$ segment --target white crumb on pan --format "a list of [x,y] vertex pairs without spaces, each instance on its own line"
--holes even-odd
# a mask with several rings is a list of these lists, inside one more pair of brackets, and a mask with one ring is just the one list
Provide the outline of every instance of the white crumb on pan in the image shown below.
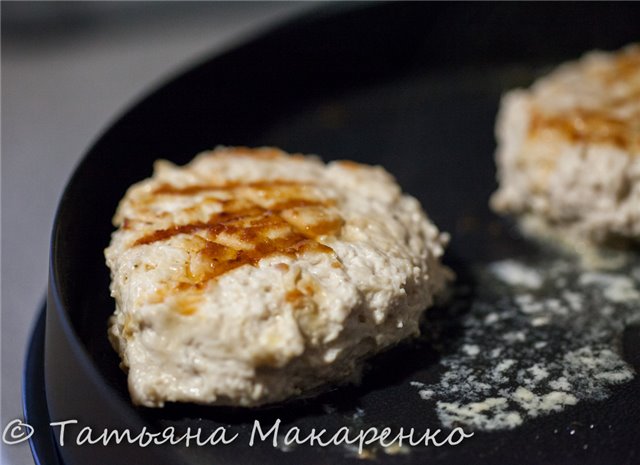
[[[464,331],[461,340],[445,353],[439,362],[444,370],[438,382],[432,384],[416,380],[411,383],[417,390],[419,398],[434,405],[440,421],[447,427],[463,426],[471,429],[489,431],[515,428],[529,419],[559,411],[583,401],[603,400],[608,397],[613,386],[631,380],[636,373],[623,359],[620,352],[620,337],[627,323],[640,320],[640,280],[627,270],[614,273],[585,272],[559,261],[529,263],[510,260],[491,264],[478,271],[478,289],[482,289],[461,321]],[[520,279],[506,279],[494,270],[503,270],[508,269],[531,271],[536,277],[536,289],[522,285]]]
[[520,286],[533,289],[538,289],[542,284],[542,279],[540,275],[537,271],[526,266],[514,260],[505,260],[493,263],[489,269],[500,279],[508,284]]
[[581,275],[580,283],[584,285],[594,285],[602,288],[607,299],[613,302],[623,302],[634,299],[640,301],[640,293],[636,288],[632,279],[626,276],[618,275],[613,275],[609,273],[595,272],[591,272]]

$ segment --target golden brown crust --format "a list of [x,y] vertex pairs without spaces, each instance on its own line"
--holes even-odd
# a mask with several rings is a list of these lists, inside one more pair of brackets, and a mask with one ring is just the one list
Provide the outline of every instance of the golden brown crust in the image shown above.
[[[199,263],[198,272],[189,274],[190,285],[183,283],[182,287],[202,288],[208,281],[243,265],[256,265],[264,258],[275,255],[296,256],[303,253],[333,253],[332,249],[317,241],[319,237],[338,234],[344,221],[331,207],[335,201],[317,198],[307,189],[311,184],[277,180],[246,183],[237,182],[220,185],[196,185],[180,188],[165,183],[150,194],[151,199],[158,196],[188,196],[206,192],[224,192],[231,195],[231,200],[221,200],[222,211],[211,216],[208,221],[196,221],[147,232],[134,242],[132,246],[141,246],[167,240],[182,234],[194,236],[197,240],[195,261]],[[258,190],[262,199],[268,199],[269,207],[258,205],[251,200],[251,194]],[[234,246],[217,240],[222,236],[232,237],[240,245]],[[123,228],[131,228],[131,220],[126,218]]]

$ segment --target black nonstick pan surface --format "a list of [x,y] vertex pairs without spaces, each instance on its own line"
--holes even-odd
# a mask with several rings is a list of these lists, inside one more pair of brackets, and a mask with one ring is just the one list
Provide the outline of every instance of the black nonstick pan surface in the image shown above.
[[[604,396],[585,399],[563,410],[529,418],[513,430],[478,431],[460,444],[393,450],[370,447],[362,454],[342,446],[275,447],[269,442],[247,445],[255,419],[266,427],[280,419],[282,432],[296,425],[300,430],[380,427],[448,430],[435,410],[436,401],[419,397],[415,382],[434,386],[443,375],[443,364],[466,340],[482,344],[489,335],[470,334],[469,318],[494,303],[498,312],[512,290],[482,272],[487,263],[513,258],[544,269],[565,262],[563,281],[545,284],[535,296],[548,298],[579,282],[571,260],[521,237],[512,223],[492,215],[487,202],[495,184],[493,125],[501,94],[512,87],[525,86],[557,64],[592,49],[615,49],[640,38],[640,5],[632,3],[360,3],[329,5],[179,75],[128,110],[92,147],[65,190],[54,226],[44,360],[45,389],[51,421],[75,420],[59,453],[64,464],[265,464],[411,463],[640,464],[640,383],[637,377],[607,388]],[[385,166],[408,192],[417,197],[438,226],[453,235],[446,259],[458,276],[453,303],[434,310],[424,323],[426,337],[374,358],[361,385],[337,388],[321,395],[260,409],[215,408],[192,405],[169,405],[162,409],[134,408],[129,401],[125,375],[106,337],[106,324],[114,305],[109,295],[109,275],[102,256],[112,231],[111,216],[129,185],[150,175],[153,160],[161,157],[184,164],[198,152],[220,145],[277,146],[289,151],[320,154],[325,160],[348,159]],[[103,428],[160,431],[172,425],[179,433],[200,428],[205,434],[223,426],[240,437],[230,445],[200,446],[77,445],[72,440],[84,425],[100,432]],[[566,328],[559,319],[543,337],[549,350],[514,349],[511,358],[539,356],[541,362],[569,346],[592,321],[587,318]],[[608,325],[600,321],[605,341],[632,367],[639,367],[639,331],[633,324]],[[591,293],[583,299],[587,314],[600,312],[601,298]],[[496,330],[505,331],[522,323],[515,317]],[[611,311],[628,316],[634,309],[625,304]],[[483,365],[465,367],[482,377]]]

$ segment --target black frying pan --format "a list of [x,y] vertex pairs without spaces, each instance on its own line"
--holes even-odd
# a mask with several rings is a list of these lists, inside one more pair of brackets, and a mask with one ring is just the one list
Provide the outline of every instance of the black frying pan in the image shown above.
[[[428,339],[397,348],[377,358],[360,386],[337,388],[321,396],[256,410],[174,405],[156,411],[131,406],[124,376],[106,337],[106,323],[114,305],[108,293],[109,278],[102,254],[112,230],[110,219],[127,186],[150,175],[153,160],[162,157],[184,164],[199,151],[219,145],[273,145],[292,151],[322,154],[325,159],[345,158],[385,166],[408,192],[419,198],[435,222],[454,236],[446,259],[459,275],[459,284],[475,289],[469,267],[509,256],[536,257],[540,249],[521,238],[510,224],[491,215],[486,202],[494,188],[493,127],[500,94],[508,88],[528,84],[549,66],[596,48],[613,49],[640,38],[640,5],[631,3],[388,4],[328,6],[219,57],[208,60],[157,90],[125,113],[92,147],[65,190],[54,225],[47,310],[44,372],[50,421],[77,419],[80,426],[68,426],[72,438],[82,426],[139,431],[144,427],[156,431],[171,425],[181,432],[188,427],[210,431],[221,425],[242,436],[232,445],[201,447],[76,446],[69,441],[58,452],[65,465],[110,464],[289,464],[363,463],[343,447],[297,447],[286,453],[266,443],[248,448],[249,432],[255,418],[267,425],[279,418],[286,427],[316,428],[363,427],[374,425],[440,428],[435,412],[418,403],[410,379],[437,380],[440,353]],[[417,448],[409,454],[376,454],[369,459],[382,463],[556,463],[631,464],[640,462],[640,385],[637,378],[614,389],[611,397],[530,421],[511,431],[478,434],[457,447]],[[637,332],[630,335],[628,361],[637,363]],[[463,329],[455,327],[456,316],[442,338],[454,341]],[[460,227],[461,217],[473,218],[477,228]]]

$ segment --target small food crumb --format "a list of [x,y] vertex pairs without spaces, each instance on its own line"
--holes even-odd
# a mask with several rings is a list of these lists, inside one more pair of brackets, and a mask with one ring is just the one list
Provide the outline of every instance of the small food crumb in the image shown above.
[[490,267],[490,271],[499,279],[507,284],[515,286],[520,286],[533,289],[539,289],[542,285],[542,278],[538,271],[528,267],[521,263],[513,260],[502,260],[504,261],[494,262]]
[[634,273],[640,273],[640,268],[613,273],[585,272],[562,261],[543,259],[533,263],[524,263],[514,260],[493,263],[476,271],[477,281],[476,296],[469,309],[455,324],[447,320],[426,322],[433,325],[457,324],[463,326],[463,333],[449,348],[445,345],[440,358],[443,373],[437,383],[412,382],[422,400],[434,403],[440,421],[445,427],[461,426],[488,431],[515,428],[528,419],[557,412],[583,401],[599,401],[609,396],[613,386],[631,380],[635,374],[619,353],[621,336],[627,323],[640,320],[638,309],[640,294]]
[[433,390],[429,389],[422,389],[417,392],[422,400],[427,400],[432,399],[435,393]]
[[625,302],[631,300],[640,300],[640,292],[635,288],[634,283],[629,277],[610,273],[589,272],[583,274],[580,278],[580,283],[584,285],[594,285],[602,288],[605,296],[609,301],[616,302]]
[[461,347],[463,348],[462,349],[468,356],[472,357],[476,355],[480,352],[480,350],[479,346],[475,345],[465,345]]

